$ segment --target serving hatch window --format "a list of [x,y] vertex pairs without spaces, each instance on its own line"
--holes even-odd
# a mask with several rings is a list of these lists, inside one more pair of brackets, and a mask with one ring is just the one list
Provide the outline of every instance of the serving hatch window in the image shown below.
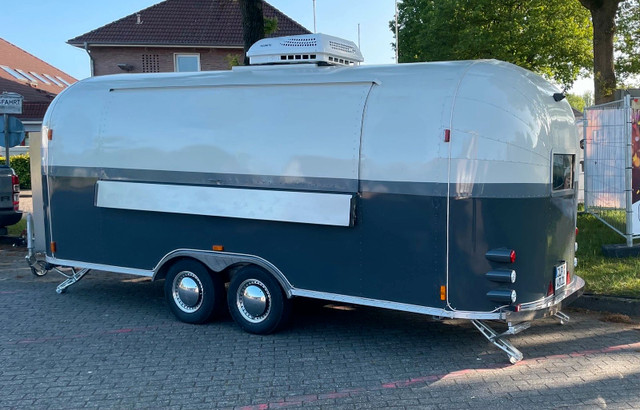
[[572,154],[553,154],[553,164],[552,187],[553,191],[557,191],[569,189],[572,189],[574,185],[574,168],[575,156]]

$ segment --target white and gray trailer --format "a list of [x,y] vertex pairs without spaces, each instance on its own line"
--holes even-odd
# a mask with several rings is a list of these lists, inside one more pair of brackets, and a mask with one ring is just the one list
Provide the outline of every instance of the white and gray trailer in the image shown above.
[[[53,101],[44,119],[41,175],[46,259],[29,258],[36,274],[66,266],[79,268],[58,289],[59,293],[91,268],[164,279],[167,301],[175,315],[182,321],[200,323],[224,309],[225,293],[232,316],[246,331],[272,333],[285,321],[292,297],[305,297],[419,313],[436,317],[468,319],[515,362],[523,357],[503,336],[525,329],[532,319],[554,315],[566,319],[559,309],[580,295],[585,282],[574,273],[576,226],[576,156],[579,140],[570,106],[546,80],[517,66],[494,60],[425,63],[382,66],[355,66],[359,54],[351,44],[314,34],[301,44],[289,39],[269,39],[255,45],[251,57],[262,62],[289,61],[306,64],[245,66],[218,72],[119,75],[89,78],[68,88]],[[484,323],[490,319],[508,324],[507,331],[499,335]],[[329,50],[304,49],[334,43]]]

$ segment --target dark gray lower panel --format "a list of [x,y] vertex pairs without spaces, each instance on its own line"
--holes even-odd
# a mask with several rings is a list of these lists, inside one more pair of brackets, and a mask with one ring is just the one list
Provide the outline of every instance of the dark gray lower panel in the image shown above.
[[[446,306],[440,299],[440,286],[446,285],[446,197],[366,192],[356,197],[355,227],[339,227],[99,208],[94,206],[95,178],[55,177],[51,179],[52,238],[57,244],[56,258],[148,270],[153,269],[164,255],[178,248],[210,250],[213,245],[223,245],[225,251],[259,256],[276,265],[296,288],[441,308]],[[490,311],[498,306],[487,299],[485,292],[501,286],[484,278],[484,274],[494,266],[484,258],[485,251],[498,247],[514,248],[518,254],[514,268],[519,276],[515,285],[519,304],[544,297],[556,260],[565,259],[572,268],[574,230],[572,211],[573,196],[530,199],[505,199],[491,198],[451,200],[450,282],[449,295],[452,307],[461,310]]]
[[[534,301],[546,296],[550,283],[554,278],[554,267],[566,260],[568,271],[574,273],[575,212],[576,208],[575,195],[553,197],[521,199],[464,199],[451,201],[450,244],[450,274],[449,299],[451,307],[460,310],[489,310],[499,306],[486,297],[487,291],[495,289],[514,289],[517,293],[516,304]],[[485,258],[485,252],[496,247],[516,250],[516,263],[491,262]],[[484,275],[494,269],[514,269],[518,276],[515,284],[502,284],[490,281]]]
[[225,251],[257,255],[271,262],[283,272],[292,285],[299,288],[431,306],[445,306],[439,299],[439,287],[444,281],[446,211],[444,198],[379,194],[365,194],[357,198],[355,227],[337,227],[301,224],[99,208],[94,206],[94,178],[60,178],[51,178],[52,236],[57,246],[56,258],[151,270],[164,255],[178,248],[186,248],[210,250],[213,245],[223,245]]

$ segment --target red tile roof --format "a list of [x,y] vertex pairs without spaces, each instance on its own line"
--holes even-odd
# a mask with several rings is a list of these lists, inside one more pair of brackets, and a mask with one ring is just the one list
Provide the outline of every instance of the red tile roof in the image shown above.
[[[76,79],[16,46],[0,38],[0,65],[13,70],[22,70],[37,81],[29,81],[25,79],[18,79],[0,67],[0,93],[4,91],[17,93],[23,96],[23,114],[18,118],[39,120],[44,116],[44,112],[53,98],[68,86],[57,78],[58,76],[70,84],[76,83]],[[54,77],[63,87],[57,86],[45,74]],[[48,85],[31,73],[32,71],[47,80]]]
[[[67,41],[70,45],[81,47],[86,43],[90,45],[158,45],[203,46],[207,47],[218,46],[227,46],[243,47],[241,11],[237,0],[167,0]],[[266,2],[263,2],[263,12],[265,17],[271,18],[276,17],[278,21],[278,30],[270,36],[281,36],[311,33],[308,30]]]

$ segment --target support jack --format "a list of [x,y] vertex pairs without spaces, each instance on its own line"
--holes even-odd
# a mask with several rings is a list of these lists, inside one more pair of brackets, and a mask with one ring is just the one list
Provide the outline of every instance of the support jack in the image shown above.
[[67,288],[82,279],[91,269],[78,269],[71,267],[57,267],[37,258],[35,254],[32,253],[26,257],[27,262],[33,274],[40,277],[45,275],[50,272],[55,272],[63,276],[67,279],[57,286],[56,291],[59,294],[65,293]]
[[515,364],[523,359],[523,354],[508,341],[503,337],[516,334],[530,327],[530,322],[524,322],[514,325],[510,323],[508,325],[508,329],[504,332],[499,334],[485,323],[479,320],[471,320],[472,324],[492,343],[508,355],[510,363]]
[[555,313],[554,317],[558,319],[559,320],[561,325],[563,325],[569,322],[570,321],[570,317],[562,312],[560,311],[559,311]]
[[88,273],[91,269],[84,268],[76,271],[76,269],[71,267],[70,269],[73,274],[66,274],[58,268],[54,268],[54,271],[68,278],[63,282],[55,289],[58,294],[65,293],[67,288],[77,282]]

